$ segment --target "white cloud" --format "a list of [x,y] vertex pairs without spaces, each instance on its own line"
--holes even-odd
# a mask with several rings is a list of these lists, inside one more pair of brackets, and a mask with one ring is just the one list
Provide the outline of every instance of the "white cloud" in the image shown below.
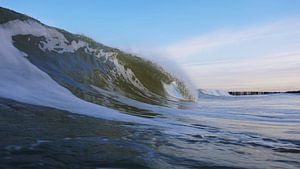
[[284,38],[295,35],[300,36],[300,19],[290,19],[287,20],[270,23],[263,25],[237,29],[223,29],[211,32],[179,42],[169,45],[161,50],[175,58],[179,58],[194,57],[195,55],[199,55],[206,51],[217,50],[220,48],[234,46],[249,42],[262,41],[267,42],[272,39],[279,39]]
[[223,62],[214,63],[197,65],[198,64],[190,65],[184,65],[183,67],[189,75],[191,75],[198,86],[202,88],[216,89],[235,90],[295,90],[299,90],[300,86],[300,50],[296,52],[276,54],[269,56],[264,56],[257,58],[250,58],[242,60]]
[[288,19],[262,25],[236,29],[223,29],[204,34],[196,37],[172,44],[160,50],[172,59],[177,61],[194,81],[198,87],[231,90],[300,90],[300,19]]

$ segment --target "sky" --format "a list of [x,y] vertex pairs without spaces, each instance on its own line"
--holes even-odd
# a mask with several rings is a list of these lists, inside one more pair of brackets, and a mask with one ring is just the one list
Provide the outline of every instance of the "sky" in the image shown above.
[[300,0],[294,0],[85,0],[67,0],[63,1],[57,0],[0,0],[0,5],[31,16],[49,25],[65,29],[73,33],[84,34],[104,44],[143,56],[165,65],[172,72],[175,66],[184,71],[197,88],[232,90],[256,90],[273,91],[300,90]]

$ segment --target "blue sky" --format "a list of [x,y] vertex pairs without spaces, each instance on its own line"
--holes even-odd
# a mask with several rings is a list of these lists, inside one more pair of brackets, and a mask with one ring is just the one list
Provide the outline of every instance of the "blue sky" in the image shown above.
[[300,83],[298,76],[300,72],[300,29],[300,0],[207,0],[91,0],[87,1],[71,0],[66,1],[52,0],[13,0],[1,0],[0,5],[29,15],[47,24],[65,29],[74,33],[83,33],[105,44],[116,47],[148,57],[163,56],[170,59],[188,74],[197,87],[208,88],[216,88],[228,90],[289,90],[299,89]]

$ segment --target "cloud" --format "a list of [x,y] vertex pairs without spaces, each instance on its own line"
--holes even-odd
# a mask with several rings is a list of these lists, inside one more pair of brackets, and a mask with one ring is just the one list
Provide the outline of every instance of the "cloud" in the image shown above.
[[262,56],[258,58],[249,58],[242,60],[232,61],[228,61],[205,64],[201,64],[185,65],[183,67],[187,74],[191,75],[198,86],[202,88],[214,89],[237,90],[257,90],[270,91],[279,90],[283,91],[288,90],[299,90],[300,82],[299,73],[300,75],[300,50],[295,52],[275,54],[268,56]]
[[255,26],[233,29],[221,29],[168,45],[160,50],[171,59],[176,60],[179,65],[181,65],[186,72],[199,88],[221,89],[230,90],[300,90],[300,84],[300,19],[287,19],[279,21]]
[[254,26],[236,29],[222,29],[211,32],[175,43],[167,46],[162,49],[160,49],[173,58],[182,58],[193,57],[196,55],[200,55],[204,52],[213,50],[217,50],[221,48],[239,45],[245,43],[253,42],[258,41],[262,41],[267,42],[272,39],[278,39],[296,35],[299,37],[300,33],[300,19],[289,19],[270,23],[258,26]]

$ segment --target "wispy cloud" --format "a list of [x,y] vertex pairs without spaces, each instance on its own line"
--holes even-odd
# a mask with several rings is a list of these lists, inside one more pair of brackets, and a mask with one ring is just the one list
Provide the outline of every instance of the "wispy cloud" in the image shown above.
[[247,27],[236,29],[224,29],[218,30],[211,32],[175,43],[163,48],[162,51],[168,54],[174,58],[182,58],[198,56],[205,52],[213,50],[217,50],[226,47],[236,46],[251,42],[255,45],[255,41],[262,41],[266,43],[271,42],[268,40],[287,38],[287,37],[297,35],[299,38],[300,32],[300,19],[291,19],[287,20],[283,20],[262,25],[256,26]]
[[198,87],[205,88],[210,88],[232,90],[300,90],[300,19],[288,19],[256,26],[233,29],[226,29],[218,30],[172,44],[160,50],[172,59],[177,61],[194,81]]
[[268,56],[262,56],[258,59],[259,58],[249,58],[241,60],[231,61],[227,61],[214,63],[202,64],[197,64],[187,65],[183,66],[184,70],[190,75],[199,87],[204,88],[216,89],[235,90],[299,90],[300,86],[300,50],[295,52],[285,53],[281,53]]

